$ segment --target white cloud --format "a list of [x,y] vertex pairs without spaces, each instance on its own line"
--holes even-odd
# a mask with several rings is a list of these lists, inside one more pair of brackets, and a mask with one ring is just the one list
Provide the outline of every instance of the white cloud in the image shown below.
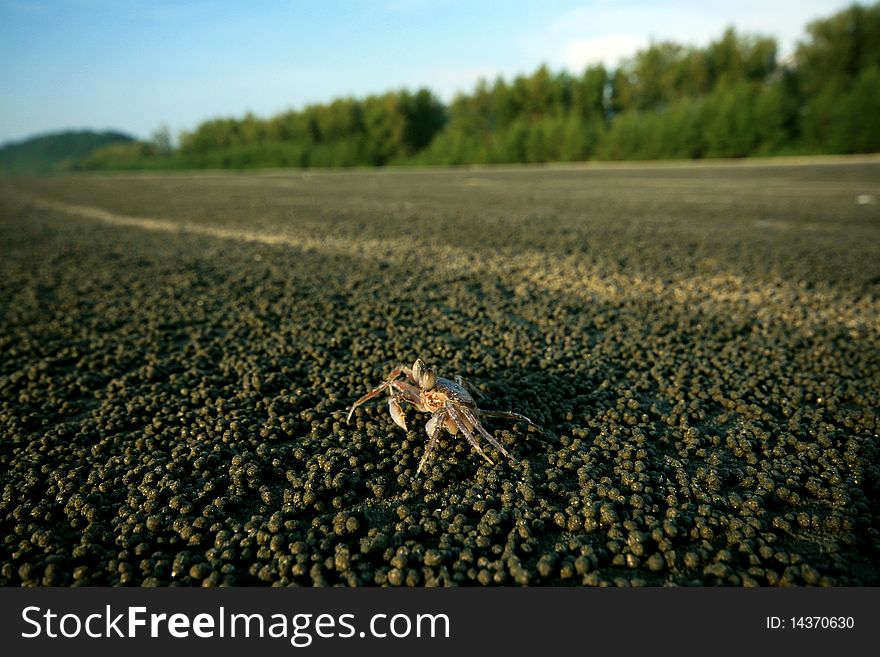
[[482,79],[491,83],[498,75],[509,75],[510,71],[502,71],[499,67],[484,66],[482,67],[465,67],[457,68],[453,67],[432,69],[429,73],[428,79],[418,86],[426,86],[436,93],[444,102],[449,102],[460,92],[468,93],[472,92],[478,81]]
[[564,66],[573,71],[581,71],[588,66],[601,63],[608,68],[616,68],[619,64],[621,59],[629,56],[648,45],[648,40],[633,35],[623,34],[612,35],[571,40],[561,45],[561,59]]
[[803,37],[806,24],[815,19],[829,16],[849,5],[852,0],[777,0],[771,4],[763,0],[740,0],[732,3],[725,0],[673,0],[665,2],[646,2],[642,0],[594,0],[568,10],[552,18],[529,34],[521,35],[517,42],[521,50],[532,59],[578,71],[588,65],[601,62],[609,67],[617,67],[620,59],[634,54],[652,41],[670,40],[682,44],[702,47],[721,36],[726,27],[733,26],[740,33],[777,37],[782,57],[791,54],[798,40]]

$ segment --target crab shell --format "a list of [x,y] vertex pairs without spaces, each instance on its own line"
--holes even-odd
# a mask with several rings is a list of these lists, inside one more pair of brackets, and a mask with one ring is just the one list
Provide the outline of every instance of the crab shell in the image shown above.
[[[438,377],[433,387],[429,390],[420,390],[419,395],[419,403],[415,405],[418,411],[434,413],[444,407],[446,403],[450,401],[458,405],[464,406],[475,412],[477,411],[476,403],[470,394],[460,385],[448,379]],[[394,423],[407,431],[407,426],[403,410],[397,399],[391,397],[388,401],[390,414]],[[455,435],[460,430],[454,420],[447,416],[443,426],[450,434]],[[429,419],[425,427],[428,436],[432,435],[439,418],[435,416]],[[462,418],[465,425],[469,430],[473,430],[473,426],[466,418]]]
[[[476,403],[468,392],[461,386],[454,382],[447,379],[438,377],[435,386],[430,390],[423,390],[420,394],[421,403],[425,411],[433,413],[444,407],[447,401],[451,401],[459,405],[465,406],[476,412]],[[445,429],[452,435],[458,434],[458,425],[448,416],[444,424]],[[425,429],[427,434],[431,436],[436,426],[437,417],[432,417],[427,423]],[[467,419],[463,418],[465,424],[469,430],[473,430],[473,426]]]

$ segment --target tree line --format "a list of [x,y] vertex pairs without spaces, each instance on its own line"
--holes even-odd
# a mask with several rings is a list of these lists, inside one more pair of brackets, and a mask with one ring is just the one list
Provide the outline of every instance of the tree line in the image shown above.
[[175,149],[166,130],[159,131],[151,141],[116,144],[97,149],[83,163],[83,169],[304,167],[375,166],[402,164],[460,164],[717,157],[813,153],[856,153],[880,151],[880,2],[870,6],[854,5],[830,17],[812,22],[790,60],[780,61],[777,42],[773,38],[740,34],[731,29],[705,47],[690,47],[667,41],[653,43],[611,70],[597,64],[577,75],[551,71],[544,65],[530,75],[479,82],[471,93],[461,94],[446,106],[428,89],[392,92],[360,99],[345,98],[264,119],[252,116],[211,120],[182,135]]

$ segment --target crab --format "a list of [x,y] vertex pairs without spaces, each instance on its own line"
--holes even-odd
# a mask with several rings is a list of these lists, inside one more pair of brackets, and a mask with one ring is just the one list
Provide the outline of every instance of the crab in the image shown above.
[[429,437],[415,476],[420,474],[431,453],[436,445],[444,428],[448,433],[455,435],[460,431],[476,451],[490,464],[494,464],[481,447],[473,433],[479,433],[504,456],[510,458],[509,452],[481,425],[480,419],[484,417],[497,417],[521,421],[541,431],[540,427],[527,417],[518,413],[499,411],[490,411],[479,409],[462,377],[457,376],[452,380],[439,377],[418,358],[411,367],[399,366],[393,369],[384,381],[354,403],[349,410],[346,421],[350,420],[355,409],[387,389],[389,393],[388,406],[393,422],[403,429],[407,430],[403,404],[414,406],[417,411],[432,413],[424,429]]

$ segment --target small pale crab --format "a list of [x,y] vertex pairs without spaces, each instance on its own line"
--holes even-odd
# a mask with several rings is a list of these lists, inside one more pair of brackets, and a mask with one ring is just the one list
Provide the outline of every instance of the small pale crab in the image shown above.
[[511,457],[501,444],[481,424],[480,419],[484,417],[500,417],[524,422],[540,431],[540,427],[527,417],[518,413],[499,411],[490,411],[479,409],[462,378],[458,376],[451,380],[439,377],[418,358],[411,367],[401,366],[394,368],[383,382],[353,404],[347,415],[348,422],[355,409],[387,389],[389,394],[388,405],[392,420],[403,429],[407,430],[403,404],[409,404],[418,411],[432,414],[425,427],[429,438],[417,470],[418,477],[444,429],[453,436],[460,431],[477,452],[489,463],[493,463],[480,446],[474,434],[479,433],[506,457]]

